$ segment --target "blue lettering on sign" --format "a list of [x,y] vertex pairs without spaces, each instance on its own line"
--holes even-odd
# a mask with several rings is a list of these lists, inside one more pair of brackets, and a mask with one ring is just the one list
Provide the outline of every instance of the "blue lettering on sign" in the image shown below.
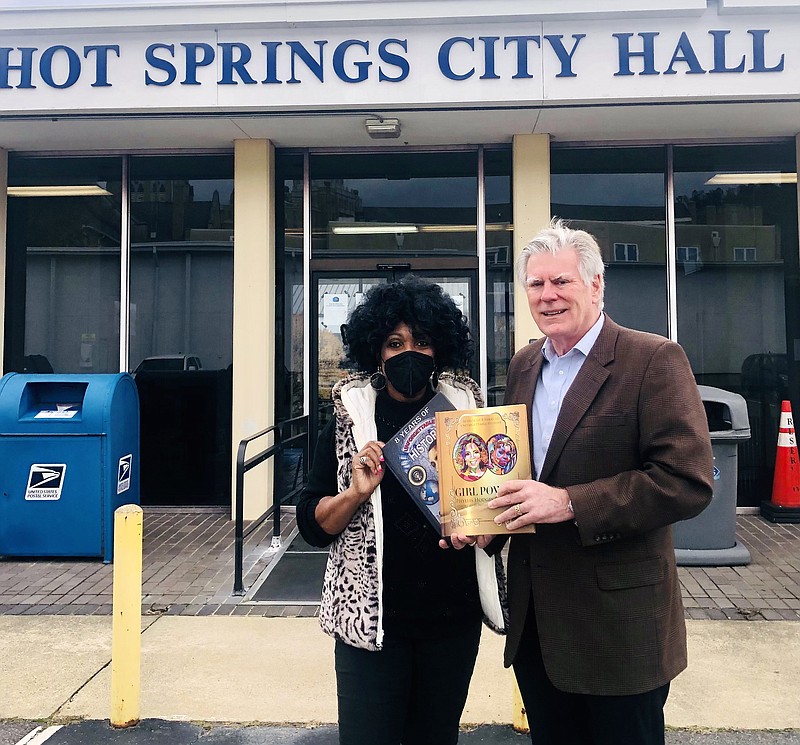
[[167,76],[160,80],[152,77],[148,71],[145,71],[145,85],[166,86],[171,85],[175,80],[177,76],[177,71],[175,67],[171,62],[156,55],[156,51],[165,50],[174,58],[174,46],[163,44],[151,44],[145,51],[145,61],[152,67],[165,73]]
[[[409,39],[389,38],[378,40],[348,38],[336,41],[263,40],[255,47],[240,41],[211,43],[199,42],[152,43],[144,50],[144,86],[167,87],[177,83],[187,86],[203,86],[201,71],[219,69],[216,86],[252,85],[321,84],[336,80],[355,85],[372,80],[381,83],[397,83],[410,78]],[[616,77],[675,75],[778,73],[785,71],[786,55],[769,48],[769,28],[743,30],[738,40],[731,29],[670,33],[662,31],[617,32],[610,35],[616,43]],[[581,63],[597,65],[598,60],[581,60],[581,47],[587,33],[570,34],[454,36],[443,40],[431,62],[445,79],[456,82],[478,79],[482,81],[532,79],[542,63],[532,58],[532,49],[554,60],[553,78],[578,78]],[[114,62],[122,59],[121,45],[104,43],[75,47],[60,43],[43,48],[31,46],[0,47],[0,89],[72,88],[82,79],[93,88],[112,88]]]
[[398,54],[388,51],[389,46],[398,46],[406,53],[408,49],[407,40],[393,39],[387,39],[382,41],[378,48],[380,59],[388,65],[399,68],[399,74],[395,77],[391,77],[384,73],[382,65],[379,69],[379,81],[400,82],[408,77],[410,70],[409,62],[406,58]]
[[345,57],[348,51],[351,47],[355,47],[363,49],[365,53],[369,54],[369,42],[352,39],[343,42],[336,47],[333,56],[333,65],[335,74],[343,81],[349,83],[357,83],[362,82],[368,78],[368,70],[372,63],[371,61],[362,60],[351,62],[356,69],[355,77],[348,75],[345,65]]
[[[37,66],[33,58],[39,49],[35,47],[0,48],[0,89],[18,88],[33,89],[37,87],[33,82],[33,74],[36,67],[42,82],[49,87],[59,89],[69,88],[78,81],[82,73],[82,61],[78,52],[66,45],[55,45],[45,49],[39,57]],[[91,87],[111,87],[108,77],[108,68],[109,52],[113,52],[120,57],[120,46],[113,44],[99,44],[82,47],[83,56],[87,61],[91,61],[90,56],[94,56],[94,80]],[[66,62],[66,76],[61,80],[55,80],[54,69],[60,62]],[[12,71],[19,73],[19,83],[15,86],[10,83],[10,75]],[[19,56],[19,63],[12,62],[12,53]]]
[[185,79],[179,84],[184,85],[201,85],[197,78],[197,72],[198,68],[208,66],[214,62],[215,54],[214,48],[205,43],[184,43],[180,44],[185,48]]
[[474,67],[460,74],[453,71],[450,60],[451,51],[454,45],[459,44],[466,44],[474,51],[474,39],[463,37],[454,37],[445,41],[440,47],[438,57],[439,68],[443,75],[449,79],[457,81],[465,80],[471,77],[475,71]]
[[714,466],[713,471],[713,480],[717,481],[720,480],[721,473],[718,467]]
[[257,82],[246,69],[246,65],[250,61],[252,53],[248,45],[240,43],[220,43],[220,47],[222,51],[222,67],[219,83],[225,85],[237,85],[239,81],[234,79],[234,71],[244,84],[256,84]]
[[544,37],[548,42],[558,58],[561,64],[561,70],[555,77],[574,77],[578,76],[572,71],[572,60],[576,50],[581,40],[585,38],[585,34],[572,34],[573,41],[572,50],[568,52],[561,41],[563,35],[545,35]]
[[[662,74],[667,75],[676,74],[675,64],[681,63],[686,65],[685,74],[721,73],[741,73],[745,71],[747,55],[743,54],[738,60],[728,59],[727,38],[732,32],[728,30],[715,29],[707,32],[712,38],[712,57],[713,65],[706,70],[701,63],[695,48],[686,32],[682,32],[673,50],[669,64]],[[651,75],[660,75],[655,63],[656,37],[660,36],[659,32],[642,32],[637,34],[627,33],[616,33],[611,35],[617,39],[618,69],[614,76]],[[747,71],[752,73],[779,72],[784,69],[784,54],[770,67],[766,60],[765,38],[769,31],[764,29],[747,31],[751,35],[752,65]],[[641,72],[635,73],[631,68],[631,61],[640,58]],[[641,48],[632,48],[632,39],[635,35],[641,38]]]
[[533,77],[528,68],[528,43],[533,41],[539,48],[541,45],[541,38],[537,35],[532,36],[509,36],[504,38],[504,49],[507,49],[509,45],[515,45],[517,53],[517,70],[511,79],[528,79]]
[[315,59],[307,49],[299,41],[290,41],[286,42],[291,51],[291,77],[285,82],[296,84],[302,81],[296,77],[296,61],[298,57],[303,61],[306,66],[317,78],[320,82],[324,82],[323,57],[323,48],[328,43],[325,39],[313,42],[318,46],[318,59]]

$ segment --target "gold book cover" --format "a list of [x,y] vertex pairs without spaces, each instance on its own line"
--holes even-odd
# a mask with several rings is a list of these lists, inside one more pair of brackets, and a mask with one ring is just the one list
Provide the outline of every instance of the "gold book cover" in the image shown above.
[[510,480],[531,478],[531,461],[529,447],[527,407],[523,404],[475,409],[436,412],[439,486],[443,535],[448,536],[456,533],[471,535],[535,532],[535,524],[510,532],[505,526],[496,524],[493,518],[502,510],[492,510],[485,505],[496,496],[501,483]]

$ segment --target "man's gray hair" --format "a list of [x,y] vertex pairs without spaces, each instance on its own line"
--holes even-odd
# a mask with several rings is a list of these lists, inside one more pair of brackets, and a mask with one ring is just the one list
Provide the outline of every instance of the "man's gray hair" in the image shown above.
[[542,230],[524,247],[516,261],[516,276],[522,287],[526,288],[527,266],[531,257],[547,253],[555,255],[564,250],[573,249],[577,253],[579,274],[584,284],[589,287],[594,277],[600,274],[601,282],[601,303],[604,292],[604,265],[600,248],[595,238],[588,232],[569,228],[564,220],[554,218],[548,228]]

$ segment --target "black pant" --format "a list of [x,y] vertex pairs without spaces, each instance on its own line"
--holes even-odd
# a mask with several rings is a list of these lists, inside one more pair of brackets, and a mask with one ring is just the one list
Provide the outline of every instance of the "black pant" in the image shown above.
[[449,745],[457,743],[459,722],[466,700],[480,640],[481,624],[477,621],[467,632],[421,640],[387,639],[381,652],[371,652],[354,648],[337,641],[335,647],[340,745]]
[[669,684],[642,694],[626,696],[599,696],[565,693],[555,688],[548,677],[543,664],[535,620],[531,608],[514,666],[515,674],[526,710],[533,745],[664,745],[664,721],[663,708],[669,692]]

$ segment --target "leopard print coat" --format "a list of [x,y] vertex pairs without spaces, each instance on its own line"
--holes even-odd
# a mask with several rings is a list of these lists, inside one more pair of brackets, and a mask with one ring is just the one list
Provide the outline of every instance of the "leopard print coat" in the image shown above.
[[[370,498],[358,508],[345,529],[331,545],[323,585],[320,612],[320,624],[324,632],[351,646],[371,651],[381,650],[383,641],[382,606],[382,575],[383,527],[379,486]],[[336,420],[335,434],[338,488],[341,493],[350,485],[353,455],[367,442],[377,437],[374,413],[377,395],[366,374],[353,374],[334,385],[333,396]],[[483,550],[475,550],[477,575],[485,624],[498,633],[505,633],[508,618],[505,573],[500,553],[490,558]],[[445,394],[456,408],[475,408],[483,405],[481,391],[471,378],[442,373],[437,390]]]

